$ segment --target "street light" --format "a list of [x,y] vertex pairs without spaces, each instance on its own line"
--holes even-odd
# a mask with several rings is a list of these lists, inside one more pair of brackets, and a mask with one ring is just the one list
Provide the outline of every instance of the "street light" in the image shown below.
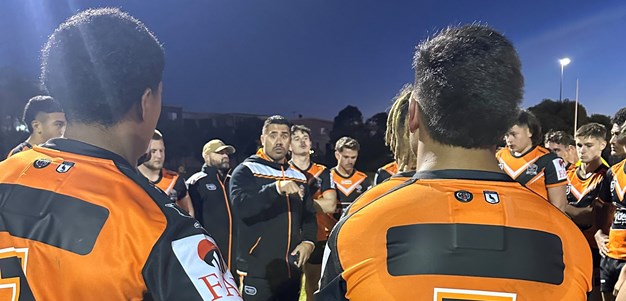
[[561,65],[560,84],[560,90],[559,101],[562,101],[563,80],[563,75],[564,67],[570,64],[571,60],[568,58],[563,58],[559,60],[560,65]]

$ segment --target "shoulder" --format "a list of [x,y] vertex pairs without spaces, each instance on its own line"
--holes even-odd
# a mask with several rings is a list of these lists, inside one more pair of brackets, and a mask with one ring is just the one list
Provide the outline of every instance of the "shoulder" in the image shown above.
[[180,175],[176,172],[163,168],[162,170],[162,174],[164,178],[174,178],[179,176]]
[[294,180],[302,182],[306,182],[307,181],[306,176],[305,174],[295,168],[290,166],[286,171],[285,169],[284,177]]
[[186,182],[187,182],[188,185],[193,185],[200,180],[208,176],[208,174],[202,171],[201,171],[199,172],[198,172],[189,177]]

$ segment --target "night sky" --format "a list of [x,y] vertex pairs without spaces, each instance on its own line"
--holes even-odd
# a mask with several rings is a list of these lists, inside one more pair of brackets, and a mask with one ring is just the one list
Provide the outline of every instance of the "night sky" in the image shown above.
[[185,111],[274,114],[279,113],[291,118],[298,115],[331,119],[346,105],[354,105],[360,108],[366,118],[389,107],[391,99],[404,83],[414,81],[411,63],[414,49],[418,42],[446,25],[479,21],[493,26],[511,39],[520,53],[526,82],[524,106],[532,106],[544,98],[559,99],[560,58],[569,57],[573,62],[565,68],[563,97],[574,99],[576,78],[580,80],[580,100],[590,113],[612,114],[626,103],[626,1],[461,1],[405,0],[401,1],[339,0],[198,0],[159,1],[1,0],[0,5],[0,68],[10,66],[33,78],[38,76],[39,51],[48,36],[59,23],[75,12],[90,7],[117,6],[143,21],[160,39],[166,50],[166,68],[164,82],[164,103],[183,107]]

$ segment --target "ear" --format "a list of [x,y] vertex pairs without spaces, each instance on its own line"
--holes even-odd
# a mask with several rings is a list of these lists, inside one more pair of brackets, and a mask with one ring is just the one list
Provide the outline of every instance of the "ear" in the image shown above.
[[36,133],[41,134],[40,128],[41,126],[41,122],[35,119],[31,122],[31,126],[33,129],[33,133],[30,134],[32,134]]
[[409,101],[409,126],[408,128],[410,133],[416,133],[419,128],[420,119],[419,116],[419,107],[416,101],[412,98]]
[[265,145],[265,141],[266,135],[264,134],[263,133],[260,137],[260,142],[262,147],[266,146]]
[[601,149],[604,150],[606,148],[607,144],[607,142],[606,141],[602,141],[601,144]]
[[141,98],[141,102],[138,110],[138,114],[142,121],[146,120],[150,120],[150,116],[159,116],[161,111],[161,97],[162,83],[159,83],[156,91],[151,88],[147,88],[144,92]]
[[341,154],[337,151],[335,151],[335,156],[337,161],[339,161],[339,160],[341,156]]

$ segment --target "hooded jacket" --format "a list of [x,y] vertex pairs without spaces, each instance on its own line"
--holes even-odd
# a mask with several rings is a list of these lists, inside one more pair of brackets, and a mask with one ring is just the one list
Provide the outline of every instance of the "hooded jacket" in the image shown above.
[[[237,270],[240,275],[258,278],[273,279],[288,279],[297,275],[295,265],[289,261],[290,254],[297,245],[304,241],[315,243],[317,226],[313,202],[308,189],[305,175],[293,168],[288,163],[282,164],[274,162],[260,150],[257,154],[250,157],[234,169],[230,183],[230,197],[238,231],[237,256]],[[278,180],[282,181],[291,180],[299,184],[305,196],[301,199],[298,195],[284,195],[280,193],[276,184]]]

